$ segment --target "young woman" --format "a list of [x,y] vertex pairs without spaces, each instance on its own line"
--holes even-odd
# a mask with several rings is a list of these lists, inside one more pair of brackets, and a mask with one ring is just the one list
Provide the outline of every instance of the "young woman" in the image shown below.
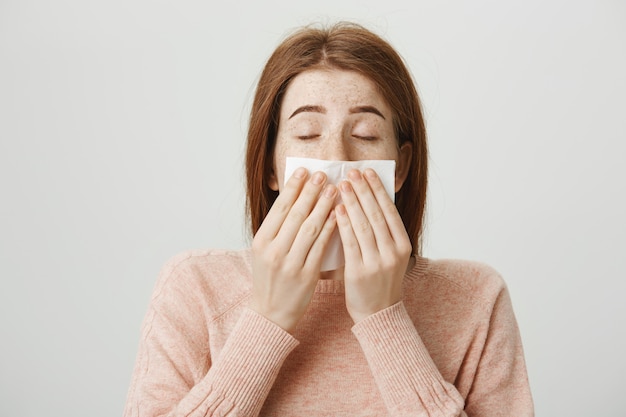
[[[143,325],[140,347],[124,416],[482,416],[533,416],[533,409],[520,336],[505,283],[493,269],[480,263],[457,260],[430,260],[419,255],[427,182],[427,157],[426,135],[419,100],[412,79],[401,58],[387,42],[361,26],[344,23],[325,29],[305,27],[281,42],[266,64],[258,85],[250,117],[246,166],[248,207],[254,240],[251,248],[239,251],[191,251],[173,258],[163,269]],[[331,184],[324,173],[299,169],[285,179],[285,159],[290,156],[343,161],[382,159],[396,161],[394,204],[374,170],[352,170],[340,184]],[[345,267],[320,273],[321,259],[333,231],[338,229],[345,256]]]

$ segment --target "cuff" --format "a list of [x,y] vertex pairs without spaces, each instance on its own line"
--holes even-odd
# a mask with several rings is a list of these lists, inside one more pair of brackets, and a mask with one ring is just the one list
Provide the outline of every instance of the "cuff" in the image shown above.
[[214,381],[219,381],[219,389],[224,397],[232,400],[244,415],[255,415],[261,408],[277,376],[284,361],[290,353],[299,343],[293,336],[266,318],[249,309],[245,309],[216,362],[213,364]]
[[463,401],[456,389],[445,381],[431,358],[402,302],[399,302],[357,323],[352,329],[362,348],[385,401],[391,409],[409,404],[421,403],[422,408],[428,410],[447,404],[456,409]]

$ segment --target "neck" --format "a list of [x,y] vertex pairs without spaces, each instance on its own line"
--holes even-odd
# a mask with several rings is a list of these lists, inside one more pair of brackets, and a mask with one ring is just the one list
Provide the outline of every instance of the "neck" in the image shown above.
[[[344,276],[344,268],[342,267],[336,270],[326,271],[320,272],[320,279],[339,280],[343,280]],[[409,259],[407,265],[406,272],[409,272],[415,266],[416,260],[416,256],[412,255]]]
[[343,280],[344,274],[344,268],[342,267],[340,268],[335,270],[325,271],[320,272],[320,279],[339,280]]

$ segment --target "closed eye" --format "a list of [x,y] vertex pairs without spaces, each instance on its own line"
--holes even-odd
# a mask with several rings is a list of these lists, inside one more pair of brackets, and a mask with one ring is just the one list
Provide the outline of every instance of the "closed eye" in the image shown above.
[[353,134],[352,136],[358,139],[368,141],[373,141],[378,139],[378,137],[374,136],[367,136],[355,135]]
[[298,135],[297,138],[301,140],[307,140],[314,139],[320,136],[319,134],[313,134],[309,135]]

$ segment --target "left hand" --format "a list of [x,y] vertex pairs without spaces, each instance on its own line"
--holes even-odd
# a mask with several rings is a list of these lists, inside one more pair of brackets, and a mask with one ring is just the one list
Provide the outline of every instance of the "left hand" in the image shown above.
[[345,258],[344,278],[347,310],[355,323],[400,301],[402,297],[402,283],[412,252],[412,246],[402,220],[393,201],[389,197],[376,173],[371,169],[366,169],[363,174],[357,170],[353,170],[348,173],[349,181],[342,181],[339,186],[343,202],[335,208],[337,223],[343,246]]

